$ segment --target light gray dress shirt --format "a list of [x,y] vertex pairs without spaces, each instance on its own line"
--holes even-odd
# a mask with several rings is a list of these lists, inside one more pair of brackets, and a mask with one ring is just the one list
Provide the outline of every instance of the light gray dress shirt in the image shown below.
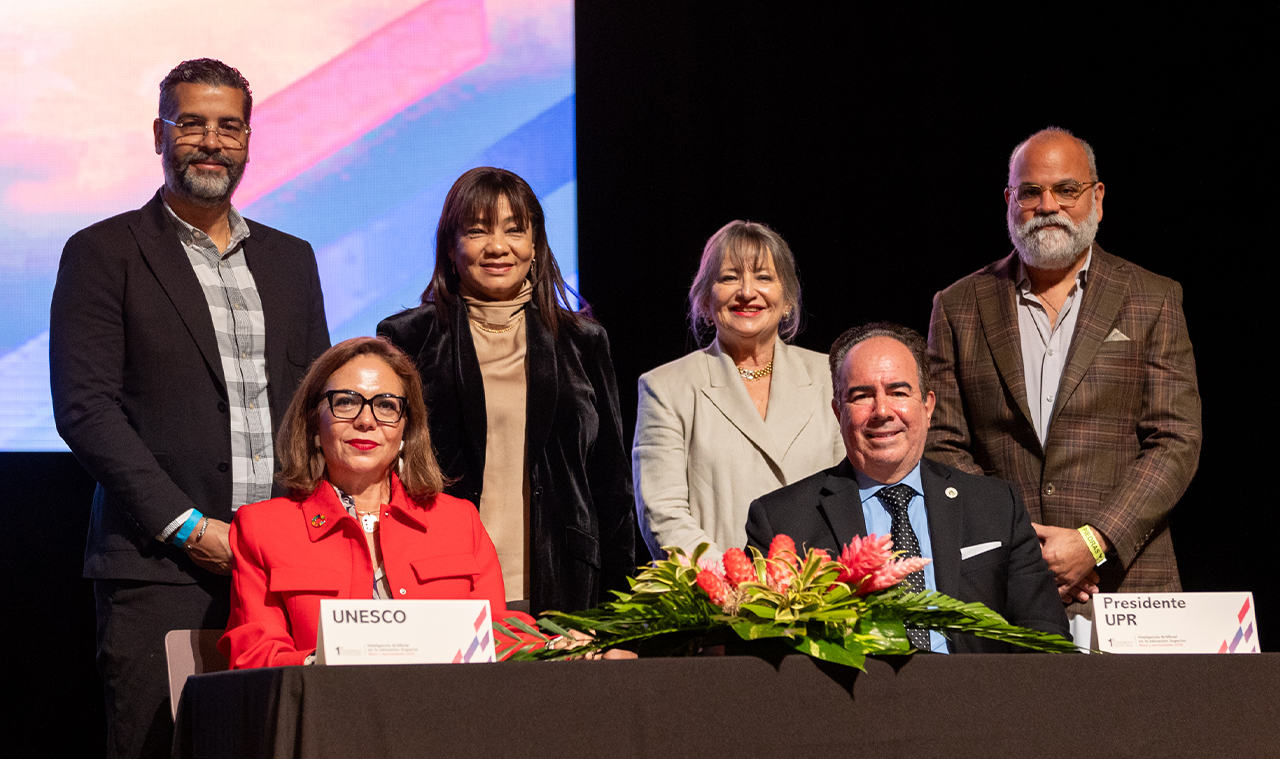
[[1034,428],[1043,448],[1046,441],[1051,417],[1075,326],[1091,260],[1092,250],[1090,245],[1084,264],[1077,274],[1075,283],[1067,295],[1056,322],[1051,324],[1048,312],[1031,290],[1031,284],[1025,265],[1019,262],[1019,280],[1016,294],[1018,322],[1028,404]]

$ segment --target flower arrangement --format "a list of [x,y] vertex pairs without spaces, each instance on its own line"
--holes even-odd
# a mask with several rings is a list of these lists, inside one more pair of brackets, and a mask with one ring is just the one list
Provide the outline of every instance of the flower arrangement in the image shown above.
[[[911,593],[898,583],[930,562],[921,558],[895,558],[890,536],[857,537],[834,559],[824,550],[812,549],[801,559],[791,538],[778,534],[765,557],[753,547],[750,558],[742,549],[729,549],[719,562],[702,559],[709,544],[701,544],[690,558],[679,548],[667,548],[668,558],[653,562],[630,581],[631,593],[614,592],[618,599],[579,613],[549,612],[537,622],[542,632],[513,618],[505,621],[539,640],[520,639],[500,626],[495,627],[500,655],[512,650],[511,660],[543,660],[582,656],[620,645],[637,650],[643,656],[695,655],[705,646],[723,644],[783,649],[861,669],[868,654],[912,654],[906,634],[907,626],[986,637],[1043,652],[1075,652],[1074,643],[1060,636],[1014,626],[980,603],[965,603],[934,591]],[[546,647],[547,634],[591,638],[580,646],[561,648]]]

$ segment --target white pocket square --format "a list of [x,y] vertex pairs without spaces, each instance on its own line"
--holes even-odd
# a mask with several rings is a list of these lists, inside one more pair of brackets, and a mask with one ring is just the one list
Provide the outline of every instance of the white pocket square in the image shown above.
[[995,549],[1001,546],[1001,541],[995,541],[968,546],[961,548],[961,559],[962,561]]
[[1122,341],[1130,341],[1130,338],[1128,337],[1117,328],[1113,328],[1113,330],[1105,337],[1103,342]]

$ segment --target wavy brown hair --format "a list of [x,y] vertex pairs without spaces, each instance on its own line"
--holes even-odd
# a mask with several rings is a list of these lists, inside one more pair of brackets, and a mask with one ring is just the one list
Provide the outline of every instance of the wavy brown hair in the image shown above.
[[496,219],[498,204],[503,197],[507,200],[516,221],[532,231],[534,246],[534,264],[531,270],[532,298],[544,323],[555,337],[562,323],[578,324],[581,319],[590,317],[590,307],[574,292],[583,308],[576,312],[569,306],[568,289],[547,239],[543,209],[532,189],[521,177],[507,170],[491,167],[478,167],[465,172],[454,184],[447,195],[437,227],[435,265],[432,278],[421,298],[422,303],[435,302],[441,324],[450,325],[449,310],[457,306],[460,290],[460,278],[454,261],[461,231],[478,221]]
[[319,431],[320,407],[328,381],[334,373],[358,356],[369,355],[382,359],[403,382],[407,403],[399,476],[408,496],[418,502],[430,501],[443,490],[445,480],[432,447],[420,378],[412,361],[398,348],[382,338],[360,337],[346,340],[330,348],[312,363],[295,394],[286,412],[276,439],[275,451],[282,468],[276,476],[277,481],[290,489],[293,497],[300,499],[311,495],[325,478],[325,455],[313,442]]

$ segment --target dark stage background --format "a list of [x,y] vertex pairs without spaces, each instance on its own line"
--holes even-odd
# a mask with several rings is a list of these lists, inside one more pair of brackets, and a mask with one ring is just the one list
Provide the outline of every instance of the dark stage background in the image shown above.
[[[1198,475],[1171,519],[1184,587],[1191,591],[1252,590],[1264,650],[1280,651],[1280,595],[1268,545],[1280,522],[1257,482],[1266,470],[1268,425],[1261,301],[1253,284],[1275,247],[1254,222],[1254,182],[1273,176],[1253,112],[1257,92],[1273,91],[1238,34],[1259,20],[1168,16],[1117,32],[1105,19],[1078,30],[1068,9],[991,27],[963,17],[828,15],[749,2],[713,10],[684,4],[589,2],[578,7],[579,258],[582,290],[610,334],[627,426],[634,424],[638,374],[695,348],[685,324],[685,294],[705,238],[734,217],[767,222],[789,241],[800,263],[806,324],[796,343],[822,352],[848,326],[871,319],[897,320],[925,332],[933,293],[1008,252],[1002,196],[1008,151],[1029,133],[1050,124],[1067,127],[1094,144],[1107,194],[1099,241],[1107,250],[1182,282],[1204,405],[1205,442]],[[6,681],[22,701],[7,717],[47,755],[94,755],[104,735],[99,687],[94,669],[92,588],[79,575],[92,483],[69,454],[2,454],[4,521]]]

